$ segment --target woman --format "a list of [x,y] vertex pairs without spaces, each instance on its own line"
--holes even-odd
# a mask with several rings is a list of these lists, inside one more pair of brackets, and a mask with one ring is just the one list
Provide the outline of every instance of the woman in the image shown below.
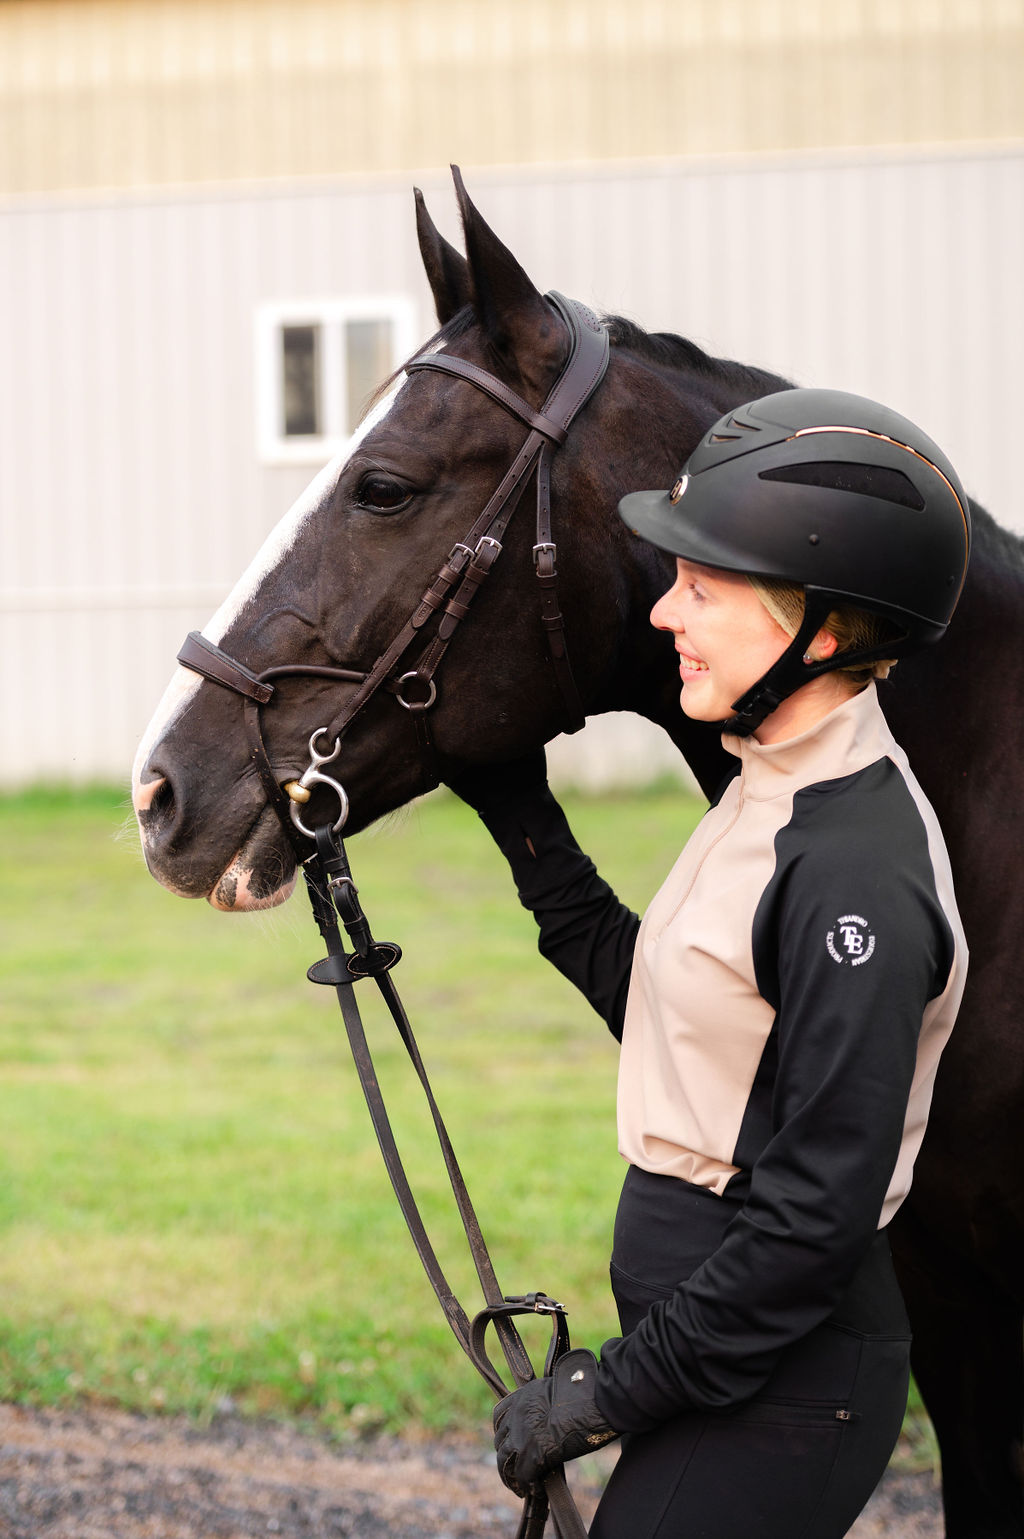
[[519,1389],[495,1410],[499,1468],[518,1490],[563,1461],[624,1433],[624,1448],[590,1532],[601,1539],[831,1539],[845,1534],[881,1476],[898,1433],[907,1397],[909,1332],[884,1229],[908,1191],[938,1061],[963,992],[966,952],[941,831],[879,708],[875,685],[906,646],[936,640],[945,630],[963,583],[969,547],[968,505],[952,468],[926,435],[877,403],[836,392],[796,389],[764,398],[721,419],[698,446],[671,492],[635,492],[619,508],[632,530],[677,557],[677,581],[653,608],[652,623],[675,638],[686,715],[719,723],[736,765],[640,925],[618,902],[577,847],[538,767],[480,774],[456,788],[475,805],[510,862],[524,903],[538,916],[541,950],[580,986],[622,1040],[618,1099],[619,1147],[629,1164],[616,1221],[611,1273],[623,1334],[601,1352],[572,1351],[549,1377]]

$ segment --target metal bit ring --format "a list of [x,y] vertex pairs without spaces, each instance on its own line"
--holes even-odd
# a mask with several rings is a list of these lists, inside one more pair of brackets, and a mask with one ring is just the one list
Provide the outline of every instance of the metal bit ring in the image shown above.
[[348,795],[340,782],[324,774],[321,767],[337,758],[341,745],[340,737],[335,741],[332,749],[327,754],[320,753],[315,745],[321,736],[327,736],[327,728],[321,728],[314,731],[309,740],[310,764],[297,782],[290,782],[285,788],[291,802],[289,811],[293,824],[300,833],[310,840],[315,840],[315,832],[308,828],[302,820],[300,808],[309,798],[299,798],[294,793],[296,789],[310,792],[315,785],[325,785],[335,792],[339,802],[339,814],[331,829],[334,834],[339,833],[347,820],[350,806]]

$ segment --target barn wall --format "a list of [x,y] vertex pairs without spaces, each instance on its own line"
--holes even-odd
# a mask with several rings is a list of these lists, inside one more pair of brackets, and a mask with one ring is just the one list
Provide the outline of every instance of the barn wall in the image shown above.
[[408,169],[466,160],[478,166],[797,150],[827,147],[1005,140],[1024,136],[1024,13],[1019,0],[5,0],[0,7],[0,191],[151,185]]
[[[422,335],[433,329],[413,236],[409,180],[405,176],[113,197],[24,198],[0,208],[4,348],[0,352],[0,644],[5,665],[0,781],[124,776],[185,630],[203,623],[254,550],[316,468],[266,466],[257,459],[253,386],[254,315],[262,301],[404,293],[416,300]],[[816,154],[577,168],[468,170],[470,186],[483,212],[539,282],[793,378],[874,394],[921,422],[949,452],[969,487],[1003,522],[1024,530],[1024,510],[1011,457],[1024,397],[1018,360],[1024,327],[1024,149],[986,151]],[[576,775],[603,775],[615,756],[586,736],[572,746]],[[456,239],[451,188],[434,172],[420,177],[442,226]]]

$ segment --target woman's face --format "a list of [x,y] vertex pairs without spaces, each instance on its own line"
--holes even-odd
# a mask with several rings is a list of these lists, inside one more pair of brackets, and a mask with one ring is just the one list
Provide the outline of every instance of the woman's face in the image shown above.
[[680,661],[681,703],[684,713],[692,719],[709,722],[723,721],[733,714],[732,705],[779,659],[791,640],[765,608],[745,576],[694,564],[678,558],[677,577],[673,587],[657,601],[650,616],[654,627],[672,633]]

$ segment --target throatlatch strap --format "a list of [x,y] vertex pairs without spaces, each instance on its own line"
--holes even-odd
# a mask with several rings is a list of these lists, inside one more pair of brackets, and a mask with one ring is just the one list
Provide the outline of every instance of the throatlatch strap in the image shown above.
[[[501,1292],[480,1226],[406,1013],[389,974],[402,953],[394,943],[375,942],[361,905],[342,841],[327,828],[316,829],[316,853],[303,868],[313,913],[329,956],[309,969],[310,980],[334,985],[355,1066],[392,1186],[426,1273],[456,1339],[498,1400],[510,1392],[488,1355],[485,1343],[486,1328],[492,1323],[516,1386],[536,1377],[527,1350],[513,1322],[516,1316],[536,1312],[551,1315],[553,1330],[544,1373],[548,1373],[570,1345],[562,1307],[541,1292],[507,1299]],[[453,1292],[428,1235],[398,1151],[353,990],[357,978],[372,976],[388,1008],[425,1095],[487,1307],[471,1320]],[[586,1530],[560,1470],[555,1471],[526,1498],[517,1539],[542,1539],[549,1509],[558,1539],[586,1539]],[[345,952],[336,915],[340,915],[356,953]]]

